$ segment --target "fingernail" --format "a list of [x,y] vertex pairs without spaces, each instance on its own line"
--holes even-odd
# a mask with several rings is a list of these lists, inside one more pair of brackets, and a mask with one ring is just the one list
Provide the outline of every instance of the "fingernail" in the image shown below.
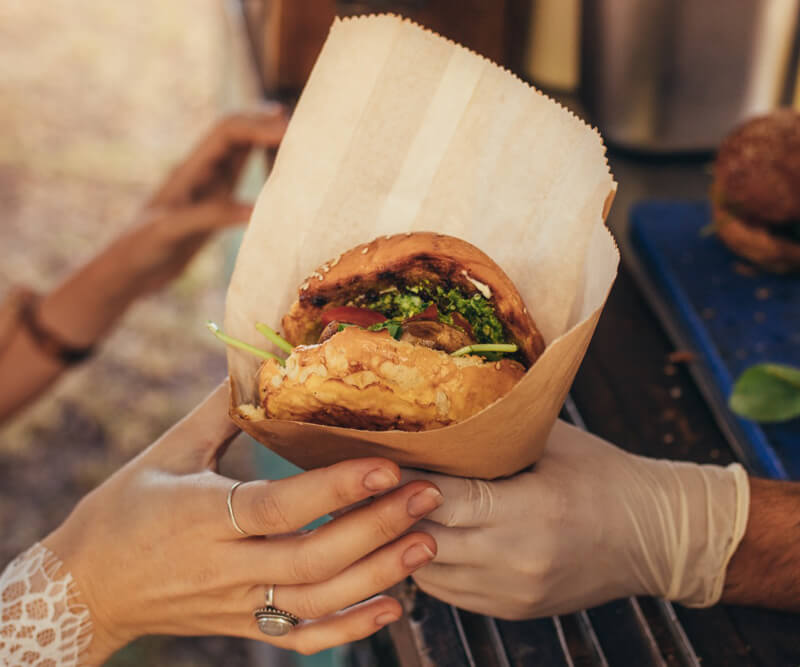
[[438,507],[442,504],[443,498],[440,492],[434,487],[427,487],[427,488],[415,494],[408,500],[407,509],[409,515],[416,518],[424,516]]
[[426,544],[422,543],[417,543],[406,550],[402,557],[402,561],[405,567],[409,569],[416,569],[429,562],[434,558],[434,554]]
[[378,468],[371,471],[364,477],[363,482],[364,487],[371,491],[382,491],[396,486],[400,480],[390,469],[384,468]]
[[380,614],[375,618],[375,622],[377,626],[384,626],[396,621],[400,618],[398,615],[392,612],[385,612]]

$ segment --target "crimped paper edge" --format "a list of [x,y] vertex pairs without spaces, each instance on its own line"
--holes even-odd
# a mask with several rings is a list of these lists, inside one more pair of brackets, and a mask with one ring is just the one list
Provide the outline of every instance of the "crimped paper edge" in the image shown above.
[[371,13],[335,17],[329,29],[329,33],[339,23],[353,22],[367,19],[388,17],[398,19],[402,22],[413,26],[432,36],[436,37],[461,50],[473,55],[514,80],[522,84],[529,90],[551,102],[566,113],[582,127],[588,129],[599,138],[603,151],[604,164],[607,172],[611,178],[612,191],[616,192],[618,185],[608,163],[607,147],[597,126],[591,125],[570,109],[545,92],[539,89],[508,68],[492,60],[486,56],[452,39],[441,34],[402,14],[391,12],[369,12]]

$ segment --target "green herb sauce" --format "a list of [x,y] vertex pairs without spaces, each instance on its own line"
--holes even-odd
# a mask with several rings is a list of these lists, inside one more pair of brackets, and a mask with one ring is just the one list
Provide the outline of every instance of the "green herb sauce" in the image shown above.
[[370,308],[379,312],[388,318],[401,320],[423,312],[430,304],[435,304],[439,312],[439,321],[453,326],[452,313],[458,312],[469,322],[478,343],[506,343],[503,326],[497,317],[489,300],[477,292],[469,296],[457,288],[444,289],[441,285],[434,286],[424,282],[417,285],[388,290],[371,299],[365,296],[354,301],[354,305]]

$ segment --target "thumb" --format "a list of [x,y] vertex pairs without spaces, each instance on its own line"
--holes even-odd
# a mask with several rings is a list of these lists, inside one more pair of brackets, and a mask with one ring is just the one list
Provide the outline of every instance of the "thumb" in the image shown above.
[[427,520],[449,527],[478,527],[491,523],[497,510],[497,483],[478,479],[457,477],[403,468],[401,472],[401,484],[416,480],[424,480],[435,484],[440,490],[444,498],[443,504],[426,516]]
[[190,413],[175,425],[161,437],[154,448],[161,453],[162,459],[161,464],[174,472],[192,472],[215,467],[216,462],[233,439],[239,434],[240,430],[228,416],[230,390],[227,378],[214,390]]

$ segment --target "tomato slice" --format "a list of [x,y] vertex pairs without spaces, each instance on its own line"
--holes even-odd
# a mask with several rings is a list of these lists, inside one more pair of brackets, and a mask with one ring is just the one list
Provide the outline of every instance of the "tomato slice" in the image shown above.
[[365,327],[385,321],[387,318],[376,311],[365,308],[350,306],[341,306],[328,309],[322,312],[320,318],[323,326],[335,320],[339,322]]
[[425,310],[406,319],[406,321],[414,321],[418,320],[431,321],[438,321],[439,313],[436,304],[431,303]]

